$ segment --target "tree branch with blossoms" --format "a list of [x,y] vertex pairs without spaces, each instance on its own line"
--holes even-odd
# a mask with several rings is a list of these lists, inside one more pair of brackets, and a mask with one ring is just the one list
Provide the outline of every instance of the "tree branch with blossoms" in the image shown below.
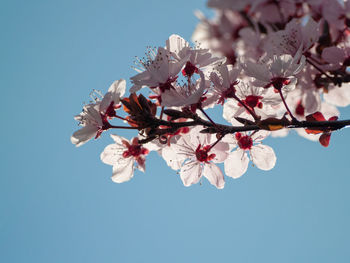
[[[112,181],[119,183],[126,182],[133,177],[135,168],[145,172],[146,156],[152,151],[157,151],[170,168],[179,172],[181,180],[185,186],[196,184],[204,177],[219,190],[225,186],[225,175],[217,164],[223,163],[226,176],[239,179],[247,170],[250,159],[260,170],[270,170],[275,166],[276,157],[273,149],[261,142],[268,136],[286,136],[289,131],[295,129],[302,137],[319,141],[322,146],[328,147],[332,132],[350,126],[350,120],[338,120],[339,112],[337,108],[350,105],[350,16],[350,2],[336,2],[326,8],[330,1],[278,1],[208,0],[208,6],[217,10],[217,17],[212,21],[197,12],[200,22],[193,35],[194,43],[201,43],[194,47],[179,35],[171,35],[164,46],[148,49],[143,59],[137,59],[135,69],[138,73],[130,78],[132,85],[129,90],[130,95],[126,98],[126,81],[122,79],[114,82],[104,96],[99,92],[93,92],[93,102],[84,106],[83,112],[74,117],[82,127],[72,135],[71,140],[77,147],[94,138],[98,139],[106,130],[117,129],[135,130],[134,137],[129,140],[115,134],[111,135],[114,143],[107,146],[101,154],[101,161],[113,167]],[[207,110],[214,107],[223,107],[223,118],[230,124],[219,124]],[[151,94],[147,96],[142,92],[148,89]],[[124,124],[111,123],[118,120]]]

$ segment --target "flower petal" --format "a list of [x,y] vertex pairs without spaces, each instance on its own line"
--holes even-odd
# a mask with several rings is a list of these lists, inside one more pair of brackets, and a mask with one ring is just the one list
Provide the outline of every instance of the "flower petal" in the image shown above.
[[209,163],[204,165],[203,174],[203,176],[207,178],[210,183],[215,186],[219,189],[223,189],[225,184],[224,176],[222,172],[219,167],[212,163]]
[[266,145],[259,144],[252,147],[250,151],[253,163],[260,169],[263,170],[268,170],[272,169],[275,165],[276,161],[276,157],[273,149],[270,147]]
[[329,87],[328,92],[329,93],[324,93],[324,100],[336,106],[344,107],[350,105],[350,85],[349,83],[345,83],[341,85],[343,86],[341,87]]
[[88,125],[84,127],[73,133],[73,134],[71,137],[71,142],[77,146],[75,147],[78,147],[84,144],[91,139],[96,136],[96,134],[99,129],[98,127],[90,125]]
[[134,159],[132,158],[124,158],[124,161],[119,163],[118,164],[113,166],[113,176],[110,178],[114,181],[112,182],[121,183],[128,181],[133,177],[134,169]]
[[224,162],[227,158],[228,156],[228,152],[230,148],[229,144],[224,142],[219,142],[211,149],[210,154],[211,152],[215,153],[215,158],[214,156],[213,162],[218,163]]
[[235,179],[240,177],[246,172],[248,167],[249,159],[246,152],[240,149],[237,149],[237,150],[230,153],[228,158],[224,161],[225,174],[230,177],[235,178]]
[[190,186],[190,185],[198,183],[200,179],[201,175],[202,169],[199,163],[194,161],[191,161],[182,166],[182,167],[180,171],[180,176],[182,181],[185,186]]
[[126,149],[126,148],[116,144],[111,144],[107,146],[101,154],[100,157],[101,161],[109,165],[118,165],[116,164],[121,163],[125,162],[121,159],[126,159],[123,157],[123,153]]
[[100,107],[100,111],[103,112],[109,107],[112,102],[113,102],[113,105],[115,105],[119,103],[120,99],[120,97],[124,95],[126,87],[126,81],[123,79],[119,79],[121,80],[114,81],[110,87],[109,87],[108,91],[105,95],[101,102]]

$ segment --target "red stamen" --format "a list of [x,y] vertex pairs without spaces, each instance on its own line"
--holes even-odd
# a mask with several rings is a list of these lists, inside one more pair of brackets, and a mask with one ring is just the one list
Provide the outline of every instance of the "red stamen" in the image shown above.
[[[247,135],[243,136],[240,136],[238,140],[238,145],[241,149],[246,150],[250,150],[253,145],[253,141],[251,137]],[[237,136],[236,134],[236,138],[237,140]]]
[[207,155],[211,147],[210,146],[210,145],[205,146],[202,148],[201,149],[201,144],[199,144],[195,152],[196,153],[196,157],[198,161],[202,162],[206,162],[207,163],[217,156],[214,154]]
[[302,104],[301,100],[300,100],[297,105],[295,112],[296,114],[300,116],[304,116],[305,112],[305,109],[303,105]]
[[198,68],[189,61],[188,61],[185,66],[183,70],[182,71],[183,76],[191,77],[194,73],[198,73]]

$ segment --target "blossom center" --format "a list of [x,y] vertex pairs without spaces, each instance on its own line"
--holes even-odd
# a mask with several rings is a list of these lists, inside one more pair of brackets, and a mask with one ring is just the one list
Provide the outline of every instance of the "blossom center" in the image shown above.
[[106,117],[110,117],[111,118],[115,116],[116,114],[114,103],[114,101],[110,101],[112,102],[110,104],[106,110],[105,115]]
[[235,86],[236,85],[238,84],[238,81],[234,81],[234,82],[230,84],[229,88],[228,88],[222,92],[221,96],[218,102],[218,103],[223,105],[223,104],[225,100],[225,99],[230,98],[234,98],[235,96],[236,89]]
[[282,89],[283,85],[288,85],[290,82],[291,81],[287,78],[281,77],[276,77],[271,79],[271,84],[275,89],[279,91],[280,90]]
[[205,162],[207,163],[217,156],[214,154],[208,154],[208,153],[210,149],[210,145],[205,146],[201,148],[201,144],[199,144],[195,152],[197,160],[201,162]]
[[198,73],[198,68],[189,61],[188,60],[183,70],[182,71],[183,76],[191,77],[194,73]]
[[251,137],[247,135],[242,136],[242,134],[238,132],[235,135],[236,138],[238,142],[238,145],[241,149],[246,150],[250,150],[253,145],[253,141]]
[[305,113],[305,109],[300,100],[296,107],[296,111],[295,109],[296,114],[300,116],[304,116]]
[[123,152],[123,157],[126,158],[131,156],[135,157],[139,157],[141,155],[145,155],[149,153],[149,150],[145,148],[140,145],[129,145],[127,150]]
[[245,99],[246,100],[243,100],[244,103],[251,108],[256,108],[254,107],[262,108],[263,105],[261,101],[260,100],[264,97],[252,95],[248,95]]
[[[173,85],[171,84],[177,80],[177,76],[173,78],[168,78],[166,82],[164,83],[159,84],[159,88],[162,93],[166,91],[167,90],[174,89]],[[155,87],[150,87],[153,88],[157,88]]]

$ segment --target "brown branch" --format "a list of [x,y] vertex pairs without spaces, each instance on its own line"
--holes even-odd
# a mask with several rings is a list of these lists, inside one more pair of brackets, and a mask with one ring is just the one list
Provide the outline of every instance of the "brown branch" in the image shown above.
[[[239,132],[247,131],[266,130],[270,129],[264,128],[269,126],[268,122],[264,122],[264,125],[256,124],[247,125],[243,126],[232,126],[220,124],[216,123],[215,127],[211,122],[204,120],[197,116],[194,121],[186,122],[171,122],[160,120],[160,125],[164,125],[173,128],[177,128],[202,125],[208,129],[203,130],[208,133],[220,133],[225,134]],[[348,126],[350,126],[350,120],[328,121],[287,121],[284,119],[278,120],[274,119],[274,121],[270,123],[270,125],[275,127],[279,126],[283,128],[288,128],[292,129],[299,128],[311,128],[320,130],[331,131],[338,130]]]

